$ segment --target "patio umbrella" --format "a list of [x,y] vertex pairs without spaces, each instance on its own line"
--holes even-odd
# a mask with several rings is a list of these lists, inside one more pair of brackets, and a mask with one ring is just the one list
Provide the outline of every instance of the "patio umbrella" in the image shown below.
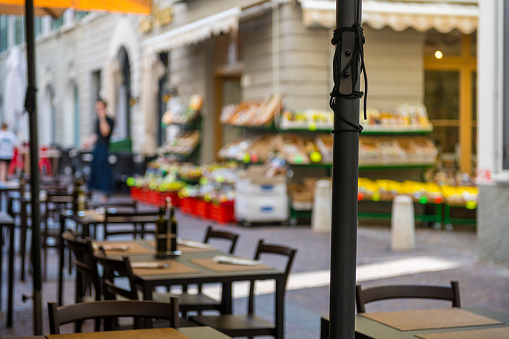
[[26,63],[19,47],[15,46],[10,51],[6,61],[5,70],[5,82],[6,84],[4,90],[4,121],[8,123],[9,128],[15,132],[18,132],[18,122],[22,119],[22,115],[25,111],[24,106],[24,99],[26,88]]
[[[336,45],[336,50],[333,63],[334,87],[332,91],[330,105],[334,112],[334,126],[332,184],[332,202],[333,206],[331,232],[330,320],[329,327],[330,338],[353,339],[355,335],[355,297],[356,261],[358,194],[358,173],[359,135],[363,128],[359,124],[359,100],[365,94],[359,91],[361,70],[364,70],[363,53],[363,47],[364,39],[360,25],[362,0],[336,0],[336,28],[332,42]],[[364,72],[366,91],[367,87],[366,73]]]
[[25,0],[0,0],[0,14],[25,14],[27,61],[27,75],[28,81],[25,102],[25,108],[29,115],[30,161],[31,185],[32,231],[32,242],[31,246],[33,271],[33,317],[34,335],[42,335],[42,287],[41,260],[40,256],[41,248],[40,213],[39,189],[40,183],[38,164],[38,144],[36,98],[35,55],[34,15],[45,15],[60,16],[67,7],[85,11],[92,11],[96,10],[138,14],[149,14],[151,10],[151,0]]

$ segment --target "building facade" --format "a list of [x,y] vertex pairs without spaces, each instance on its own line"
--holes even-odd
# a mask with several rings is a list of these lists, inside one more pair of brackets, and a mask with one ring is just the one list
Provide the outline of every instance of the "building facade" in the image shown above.
[[[202,131],[201,163],[209,163],[215,159],[217,150],[237,133],[219,123],[219,114],[224,104],[262,100],[272,94],[281,94],[285,110],[327,109],[332,82],[332,60],[334,48],[330,43],[335,17],[335,0],[283,0],[271,1],[249,0],[199,0],[177,1],[167,0],[155,2],[153,15],[145,17],[113,14],[89,13],[83,16],[69,11],[60,19],[41,18],[37,44],[37,73],[41,144],[57,144],[64,147],[78,147],[92,131],[94,117],[93,103],[100,95],[110,102],[110,113],[116,116],[115,141],[131,143],[133,152],[154,155],[165,138],[165,131],[160,128],[161,116],[165,109],[164,91],[177,89],[182,102],[187,103],[194,93],[204,97]],[[364,0],[363,5],[363,25],[366,38],[365,55],[369,81],[368,106],[382,110],[390,110],[401,104],[426,104],[431,120],[435,127],[435,140],[442,151],[453,156],[463,172],[475,170],[476,124],[475,119],[476,34],[478,10],[476,0],[452,1],[390,1]],[[5,63],[11,47],[23,41],[18,17],[3,17],[0,21],[0,68]],[[439,60],[435,57],[436,51],[443,51],[445,57]]]

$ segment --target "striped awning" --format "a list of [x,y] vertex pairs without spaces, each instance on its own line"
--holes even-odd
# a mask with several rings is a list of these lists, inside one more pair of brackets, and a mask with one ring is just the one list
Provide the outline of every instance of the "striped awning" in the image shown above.
[[[477,29],[479,10],[476,1],[465,1],[461,3],[454,1],[390,1],[362,0],[362,22],[375,29],[381,29],[385,27],[389,27],[396,31],[402,31],[408,28],[413,28],[419,31],[426,31],[430,29],[435,29],[442,33],[447,33],[454,29],[466,34],[470,34]],[[332,28],[336,26],[336,0],[300,0],[302,7],[304,24],[308,27],[323,27]]]
[[237,29],[241,12],[240,8],[235,7],[225,11],[174,29],[146,40],[143,44],[146,53],[157,53],[174,49],[188,45],[197,43],[215,35],[219,35]]

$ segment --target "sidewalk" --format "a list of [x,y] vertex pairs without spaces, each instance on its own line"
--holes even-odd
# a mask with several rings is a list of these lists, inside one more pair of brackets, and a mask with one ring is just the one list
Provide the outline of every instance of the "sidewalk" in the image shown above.
[[[509,269],[479,262],[477,258],[476,234],[472,232],[449,232],[426,229],[416,229],[416,249],[411,252],[394,253],[390,249],[390,228],[378,226],[361,226],[358,231],[358,244],[357,273],[358,281],[365,286],[411,283],[420,284],[439,284],[448,285],[451,280],[459,280],[463,306],[478,306],[509,313]],[[253,256],[258,239],[262,238],[269,242],[287,245],[298,249],[286,297],[286,339],[301,339],[318,338],[320,317],[328,314],[329,296],[328,277],[330,265],[330,235],[326,233],[314,233],[309,227],[301,226],[292,228],[279,226],[261,226],[246,228],[235,225],[216,226],[241,234],[236,254],[248,258]],[[5,329],[6,283],[2,287],[2,311],[0,315],[0,337],[32,336],[32,319],[31,300],[24,305],[21,301],[21,294],[31,295],[31,281],[20,282],[18,271],[15,277],[15,302],[14,325],[12,329]],[[202,241],[206,227],[210,223],[179,214],[180,237]],[[442,307],[443,301],[400,301],[368,305],[368,311],[394,310],[413,308]],[[270,318],[273,313],[273,286],[262,282],[257,288],[257,314]],[[55,250],[50,250],[48,280],[44,285],[44,302],[56,300],[56,272],[57,258]],[[245,286],[239,285],[234,288],[235,303],[233,309],[241,314],[246,308]],[[65,304],[73,303],[73,276],[65,275]],[[49,333],[45,306],[43,307],[45,333]],[[213,295],[217,289],[213,286],[207,290]],[[3,275],[8,276],[5,264]],[[271,260],[266,263],[277,265]]]

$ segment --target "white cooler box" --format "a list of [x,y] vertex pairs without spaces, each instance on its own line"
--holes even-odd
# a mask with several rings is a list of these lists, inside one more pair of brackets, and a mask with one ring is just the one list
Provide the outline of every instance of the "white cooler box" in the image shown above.
[[286,194],[282,195],[251,195],[237,194],[235,202],[235,216],[237,220],[241,220],[247,222],[285,222],[288,218],[288,198]]

